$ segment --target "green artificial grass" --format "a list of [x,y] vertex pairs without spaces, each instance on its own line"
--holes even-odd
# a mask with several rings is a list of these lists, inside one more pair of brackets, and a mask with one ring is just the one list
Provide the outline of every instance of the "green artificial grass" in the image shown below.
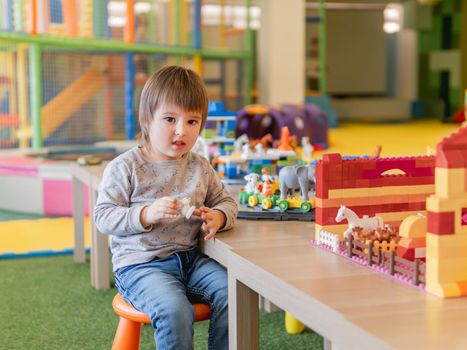
[[[118,320],[111,306],[116,289],[97,291],[90,286],[89,263],[75,264],[71,256],[48,257],[7,260],[0,260],[0,317],[2,325],[0,329],[0,350],[25,349],[69,350],[102,349],[110,349]],[[267,350],[282,349],[323,349],[323,342],[320,336],[308,330],[298,335],[287,335],[284,326],[284,316],[282,312],[268,313],[261,312],[260,318],[260,347]],[[195,349],[206,349],[208,322],[195,323]],[[142,333],[140,349],[154,349],[152,330],[150,326],[145,326]]]

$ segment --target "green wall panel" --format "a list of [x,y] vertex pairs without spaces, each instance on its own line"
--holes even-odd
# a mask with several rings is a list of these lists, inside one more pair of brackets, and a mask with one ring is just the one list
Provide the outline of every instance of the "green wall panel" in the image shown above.
[[460,93],[460,89],[456,87],[451,87],[449,93],[449,99],[450,103],[453,107],[453,112],[458,110],[462,106],[459,106]]

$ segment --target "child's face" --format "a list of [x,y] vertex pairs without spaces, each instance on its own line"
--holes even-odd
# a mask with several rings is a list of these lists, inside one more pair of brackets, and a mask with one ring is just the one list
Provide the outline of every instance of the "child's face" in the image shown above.
[[174,160],[179,159],[185,154],[190,151],[195,144],[200,131],[202,120],[202,115],[198,112],[188,112],[179,107],[171,105],[161,105],[155,112],[151,123],[149,126],[149,137],[151,145],[150,150],[152,160]]

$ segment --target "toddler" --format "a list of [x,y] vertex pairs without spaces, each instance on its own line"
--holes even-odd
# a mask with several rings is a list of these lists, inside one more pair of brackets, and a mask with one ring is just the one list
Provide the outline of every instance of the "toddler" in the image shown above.
[[[237,214],[237,206],[206,159],[190,151],[207,119],[208,99],[206,89],[200,77],[192,70],[170,65],[161,69],[149,78],[144,87],[140,99],[139,120],[141,127],[141,144],[119,156],[109,163],[104,172],[94,213],[95,223],[101,232],[112,235],[111,252],[116,287],[125,300],[150,317],[157,349],[192,349],[194,308],[191,303],[198,302],[209,304],[212,310],[208,337],[209,349],[228,349],[228,320],[227,275],[224,268],[201,252],[198,246],[200,232],[206,241],[214,237],[218,231],[230,229],[233,225]],[[190,205],[196,208],[191,215],[185,215],[186,198],[190,198]]]

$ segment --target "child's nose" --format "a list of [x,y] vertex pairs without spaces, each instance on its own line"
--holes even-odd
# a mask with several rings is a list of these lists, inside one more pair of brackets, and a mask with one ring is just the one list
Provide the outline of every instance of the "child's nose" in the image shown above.
[[183,123],[177,123],[175,132],[177,133],[175,134],[182,136],[180,135],[184,135],[185,131],[185,124]]

